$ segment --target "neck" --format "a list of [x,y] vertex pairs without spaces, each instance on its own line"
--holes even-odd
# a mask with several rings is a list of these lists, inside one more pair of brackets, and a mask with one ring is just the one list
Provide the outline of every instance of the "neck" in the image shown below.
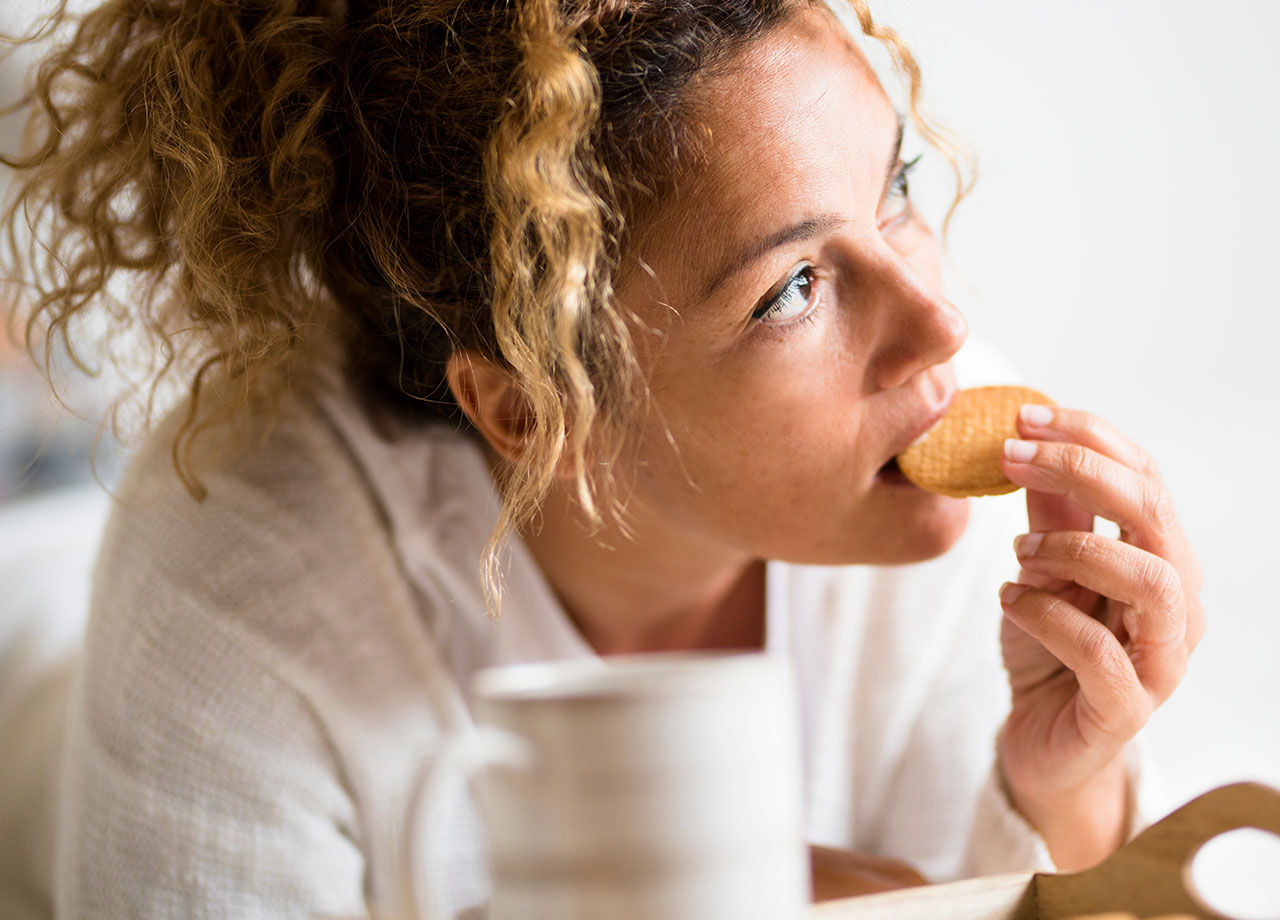
[[638,509],[628,516],[629,538],[612,521],[592,533],[567,489],[555,488],[544,504],[541,516],[521,535],[565,609],[589,644],[601,655],[670,650],[761,649],[764,642],[764,561],[697,537]]

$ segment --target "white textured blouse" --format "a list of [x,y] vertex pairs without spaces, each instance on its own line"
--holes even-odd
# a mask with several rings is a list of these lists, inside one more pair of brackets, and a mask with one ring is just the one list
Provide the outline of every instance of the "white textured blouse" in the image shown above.
[[[499,502],[479,448],[444,425],[394,432],[374,426],[343,390],[305,404],[264,442],[205,480],[209,498],[197,505],[170,467],[171,426],[160,429],[135,458],[120,488],[96,569],[91,615],[71,703],[59,803],[54,899],[61,917],[153,918],[404,917],[402,844],[410,789],[447,734],[470,724],[466,688],[477,669],[490,665],[593,655],[520,542],[512,544],[503,616],[495,622],[485,615],[477,562]],[[790,658],[802,707],[808,840],[905,859],[932,880],[1053,867],[1042,841],[1010,807],[993,781],[994,739],[1010,701],[999,653],[997,588],[1015,570],[1010,541],[1022,528],[1016,498],[977,501],[960,543],[938,560],[901,567],[813,567],[767,563],[767,652]],[[461,791],[444,818],[450,836],[437,865],[421,867],[450,912],[483,905],[490,885],[481,828],[471,800]],[[1132,829],[1145,823],[1140,799]]]

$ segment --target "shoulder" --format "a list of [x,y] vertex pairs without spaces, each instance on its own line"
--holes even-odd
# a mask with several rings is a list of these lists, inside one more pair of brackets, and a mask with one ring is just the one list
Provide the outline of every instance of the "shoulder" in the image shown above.
[[[223,685],[223,694],[241,692],[222,677],[253,662],[259,673],[287,684],[306,697],[348,707],[379,704],[393,688],[421,697],[421,682],[442,680],[435,663],[421,608],[424,601],[413,590],[394,551],[385,512],[363,469],[319,403],[299,401],[292,411],[201,480],[207,492],[202,502],[193,498],[175,472],[170,458],[176,419],[159,426],[135,456],[123,480],[105,532],[95,572],[86,650],[86,679],[102,687],[169,676],[187,683],[202,679]],[[230,447],[212,432],[203,449],[215,451]],[[267,718],[264,706],[253,713]]]
[[[102,859],[87,842],[62,860],[88,879],[119,863],[122,878],[146,862],[185,898],[191,871],[252,872],[253,847],[267,847],[282,883],[289,883],[293,905],[315,905],[319,896],[339,898],[313,913],[352,914],[365,873],[385,892],[404,799],[415,772],[442,735],[466,717],[462,698],[428,628],[424,598],[414,589],[394,548],[384,501],[369,482],[369,472],[321,404],[301,404],[267,433],[203,478],[204,501],[192,499],[173,469],[170,452],[176,420],[162,424],[136,454],[119,489],[96,568],[92,607],[68,736],[63,827],[77,841],[94,828],[120,834],[142,812],[148,822],[146,858]],[[191,816],[198,816],[204,837],[191,839]],[[250,889],[237,874],[226,890]],[[165,804],[162,814],[148,813],[159,796]]]
[[[259,420],[249,417],[238,419],[234,430],[228,425],[200,433],[191,444],[201,496],[195,496],[176,468],[177,442],[186,408],[180,406],[153,429],[130,460],[118,489],[105,537],[105,552],[127,552],[136,545],[160,568],[208,567],[211,552],[221,562],[228,555],[249,566],[262,554],[245,552],[244,537],[257,545],[294,538],[319,525],[327,525],[322,533],[353,508],[371,505],[356,465],[315,401],[297,400],[277,418]],[[317,533],[304,547],[322,552],[324,546]]]
[[241,435],[217,429],[202,434],[195,444],[202,455],[230,458],[199,474],[204,497],[194,498],[174,468],[174,446],[182,409],[157,426],[131,460],[113,502],[94,576],[94,607],[128,605],[147,607],[157,594],[202,601],[229,614],[258,606],[269,595],[278,601],[301,600],[321,586],[331,592],[358,578],[365,558],[376,554],[383,525],[377,506],[349,453],[315,402],[298,402],[262,436],[251,434],[250,447],[240,448],[231,441]]

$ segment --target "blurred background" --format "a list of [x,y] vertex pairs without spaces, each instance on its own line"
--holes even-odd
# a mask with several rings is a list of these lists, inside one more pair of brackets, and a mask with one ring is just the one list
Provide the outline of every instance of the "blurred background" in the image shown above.
[[[110,500],[105,490],[115,479],[123,456],[109,434],[104,435],[100,424],[113,387],[104,380],[75,374],[66,354],[51,354],[49,368],[60,395],[54,396],[45,378],[0,321],[0,740],[0,749],[18,743],[12,733],[22,731],[22,708],[16,705],[48,673],[49,666],[76,650],[88,602],[89,574]],[[20,96],[33,52],[25,48],[0,60],[0,106],[8,106]],[[0,29],[9,35],[24,33],[44,4],[19,0],[0,0]],[[17,148],[22,121],[12,116],[0,119],[0,152],[13,153]],[[6,872],[0,872],[0,914],[18,913],[5,898]],[[21,768],[6,763],[7,772],[0,771],[4,784],[22,780]],[[0,787],[0,809],[15,807],[14,797]],[[7,169],[0,165],[0,197],[7,197]],[[0,318],[10,314],[7,305],[0,304]]]
[[[929,108],[979,154],[980,182],[956,215],[950,239],[950,294],[967,312],[973,333],[998,347],[1027,381],[1064,404],[1090,409],[1115,423],[1157,458],[1203,564],[1210,629],[1180,690],[1144,732],[1157,761],[1168,809],[1220,783],[1249,777],[1280,786],[1280,609],[1269,574],[1277,560],[1280,495],[1271,479],[1280,450],[1275,398],[1280,389],[1280,308],[1271,253],[1280,245],[1280,173],[1271,166],[1280,136],[1280,59],[1271,47],[1280,29],[1280,4],[1258,0],[1218,0],[1211,9],[1189,0],[1079,0],[1071,4],[999,0],[879,0],[874,9],[904,35],[923,67]],[[0,341],[0,609],[52,603],[79,610],[106,500],[89,475],[96,426],[52,407],[47,392],[16,350]],[[947,175],[940,157],[930,155],[913,191],[936,225],[947,208]],[[68,397],[90,420],[105,396],[101,382],[68,380]],[[13,32],[41,8],[30,0],[0,0],[0,26]],[[0,69],[0,102],[10,101],[21,86],[28,57],[17,54]],[[57,571],[55,594],[23,595],[44,565]],[[100,475],[109,484],[118,466],[118,453],[109,442],[100,452]],[[0,122],[0,147],[14,149],[18,125]]]
[[[99,422],[110,395],[110,385],[103,378],[87,379],[76,373],[66,353],[51,354],[49,368],[60,398],[55,397],[43,375],[20,346],[22,330],[6,328],[0,322],[0,503],[10,503],[92,479],[95,465],[108,480],[115,473],[118,457],[111,438],[99,444]],[[19,98],[34,51],[24,48],[0,62],[0,106],[7,106]],[[27,31],[41,4],[27,0],[0,0],[0,29],[9,34]],[[0,151],[11,153],[17,150],[22,121],[18,116],[0,117]],[[7,195],[9,176],[7,169],[0,165],[0,195]]]

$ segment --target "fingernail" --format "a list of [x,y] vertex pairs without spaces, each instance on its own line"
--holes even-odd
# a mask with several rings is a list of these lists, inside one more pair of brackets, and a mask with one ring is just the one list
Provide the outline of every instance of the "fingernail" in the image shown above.
[[1014,544],[1015,553],[1021,557],[1034,555],[1043,538],[1043,533],[1029,533],[1015,537]]
[[1047,406],[1036,404],[1027,404],[1020,407],[1020,417],[1026,424],[1036,427],[1045,427],[1051,424],[1053,417],[1053,410]]
[[1031,461],[1035,456],[1038,446],[1033,442],[1011,438],[1004,441],[1004,454],[1012,462],[1025,463]]
[[1029,586],[1009,582],[1005,582],[1001,588],[999,594],[1002,604],[1013,604],[1027,590]]

